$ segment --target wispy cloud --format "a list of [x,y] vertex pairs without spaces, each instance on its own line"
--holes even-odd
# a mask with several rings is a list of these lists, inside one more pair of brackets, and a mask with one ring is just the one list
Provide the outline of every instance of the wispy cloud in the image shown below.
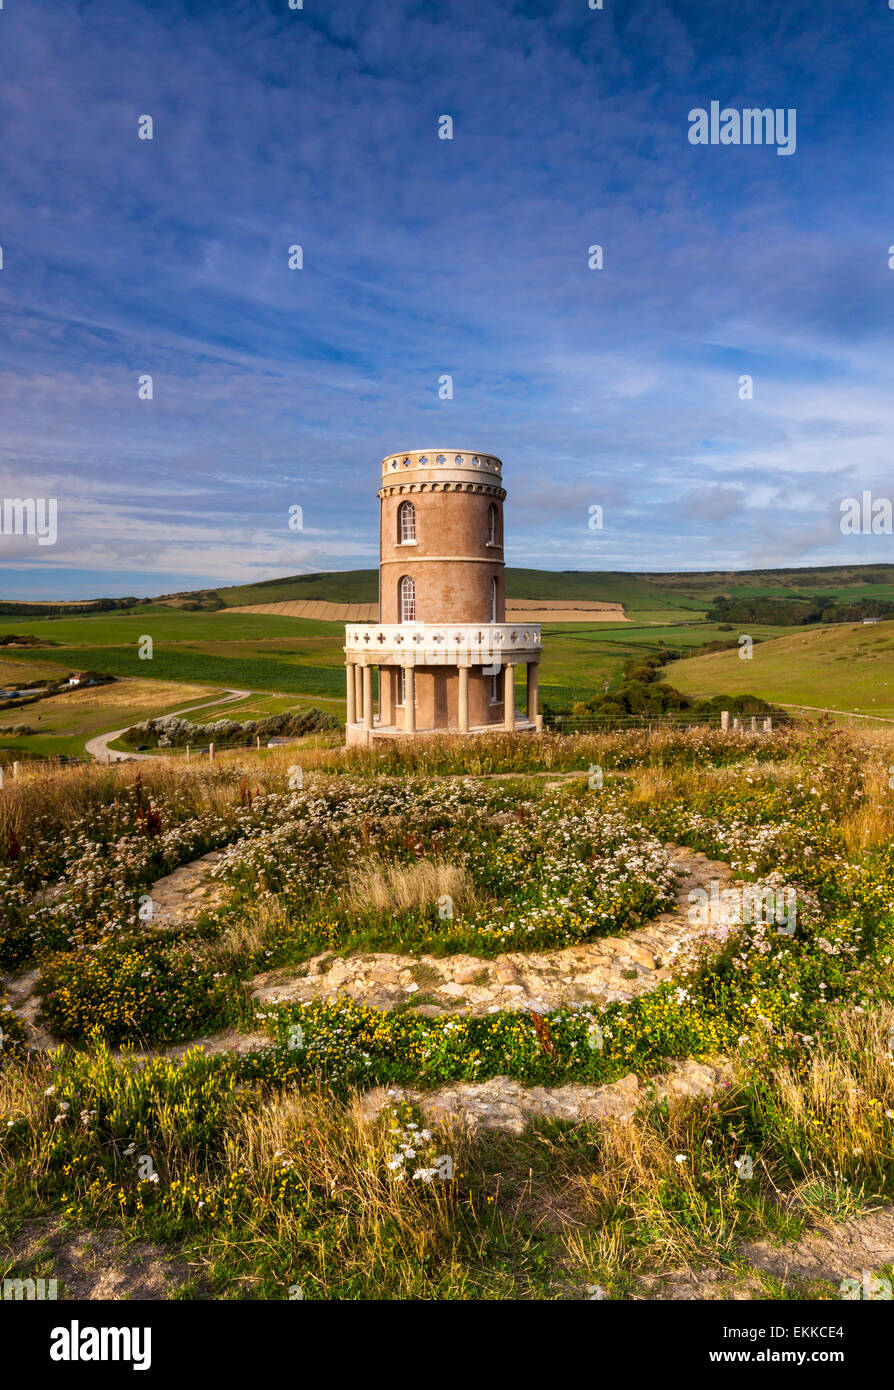
[[[892,559],[889,537],[842,538],[835,522],[840,498],[863,486],[889,493],[892,455],[891,216],[878,191],[890,186],[894,13],[822,5],[605,7],[456,0],[434,7],[359,2],[289,12],[281,3],[87,0],[75,7],[9,6],[0,13],[0,246],[0,489],[3,495],[59,497],[59,544],[41,549],[0,537],[0,591],[45,595],[165,589],[375,563],[377,458],[417,440],[489,448],[505,459],[509,562],[567,568],[659,569]],[[798,108],[798,153],[688,145],[687,112],[710,101]],[[454,141],[436,138],[441,113],[455,119]],[[604,506],[604,530],[588,530],[588,506]],[[137,139],[138,117],[153,116],[154,140]],[[290,505],[303,506],[306,531],[287,526]],[[604,246],[604,270],[586,266],[592,244]],[[453,376],[453,400],[438,400],[440,374]],[[303,246],[304,270],[288,269],[290,245]],[[153,399],[138,399],[138,378],[152,375]],[[741,376],[754,378],[753,400],[739,399]]]

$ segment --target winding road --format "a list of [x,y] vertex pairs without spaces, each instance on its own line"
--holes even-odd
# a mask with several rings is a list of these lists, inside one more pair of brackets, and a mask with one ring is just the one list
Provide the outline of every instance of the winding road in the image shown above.
[[[95,736],[85,743],[85,752],[99,762],[106,763],[132,759],[144,761],[161,755],[155,754],[112,750],[109,745],[121,736],[131,725],[127,725],[122,728]],[[174,713],[181,715],[210,706],[215,706],[246,698],[254,692],[246,690],[227,689],[225,693],[178,710]]]

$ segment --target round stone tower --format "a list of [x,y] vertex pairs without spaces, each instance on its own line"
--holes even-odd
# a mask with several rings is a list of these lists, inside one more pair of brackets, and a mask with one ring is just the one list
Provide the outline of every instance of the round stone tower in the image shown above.
[[[345,649],[348,666],[348,743],[367,743],[374,737],[429,732],[477,733],[494,728],[529,730],[541,726],[536,710],[540,633],[537,624],[507,624],[504,575],[502,463],[494,455],[435,447],[388,455],[381,463],[380,518],[379,624],[348,624]],[[527,715],[515,715],[517,666],[527,669]],[[373,667],[379,670],[379,710],[373,710]]]

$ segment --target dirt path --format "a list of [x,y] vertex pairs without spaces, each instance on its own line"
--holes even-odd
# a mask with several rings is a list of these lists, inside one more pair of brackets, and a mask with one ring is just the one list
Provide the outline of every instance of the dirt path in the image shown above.
[[853,711],[845,711],[823,707],[817,707],[792,703],[778,702],[785,708],[815,712],[826,713],[843,717],[889,723],[894,723],[894,718],[873,714],[866,714]]
[[[791,1297],[810,1298],[824,1293],[826,1297],[890,1301],[890,1284],[885,1288],[881,1273],[894,1262],[894,1206],[887,1205],[837,1224],[830,1222],[806,1231],[797,1241],[775,1246],[766,1239],[738,1246],[734,1253],[745,1269],[681,1269],[640,1279],[640,1292],[633,1297],[662,1301],[753,1300],[771,1297],[761,1276],[767,1276],[780,1282]],[[845,1280],[853,1281],[852,1286],[842,1286]]]
[[57,1040],[44,1028],[38,1022],[37,1017],[40,1007],[40,999],[34,991],[39,978],[39,969],[35,968],[15,978],[9,977],[0,977],[0,995],[6,995],[6,1002],[25,1027],[25,1043],[28,1048],[34,1050],[48,1050],[59,1045]]
[[50,1269],[49,1278],[58,1281],[50,1296],[63,1300],[167,1300],[185,1285],[198,1285],[196,1296],[212,1296],[201,1287],[202,1266],[147,1241],[138,1241],[128,1245],[114,1227],[98,1231],[68,1229],[55,1219],[29,1220],[8,1245],[0,1243],[0,1268],[8,1261],[13,1268],[6,1279],[29,1279],[34,1266]]
[[212,877],[212,871],[223,855],[223,850],[214,850],[199,858],[179,867],[155,883],[150,892],[152,907],[151,925],[159,926],[180,924],[195,920],[204,912],[213,909],[227,893],[226,885]]
[[[107,763],[128,760],[147,760],[161,755],[136,752],[127,752],[111,749],[109,745],[123,735],[130,726],[95,736],[86,742],[85,751],[99,762]],[[177,715],[184,715],[195,710],[232,702],[250,696],[253,692],[246,690],[227,689],[223,694],[175,711]]]

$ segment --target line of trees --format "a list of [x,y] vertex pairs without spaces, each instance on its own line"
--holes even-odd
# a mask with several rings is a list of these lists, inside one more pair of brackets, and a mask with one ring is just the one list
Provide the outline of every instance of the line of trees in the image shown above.
[[149,599],[141,599],[131,596],[117,599],[103,598],[75,603],[60,604],[19,602],[10,600],[0,601],[0,614],[9,616],[30,617],[74,616],[88,613],[114,611],[128,609],[138,605],[148,603]]
[[783,626],[825,623],[859,622],[867,618],[894,618],[894,602],[882,599],[866,598],[851,601],[832,597],[788,598],[764,598],[718,597],[707,614],[708,621],[740,625],[755,624]]
[[[723,710],[739,715],[771,715],[784,718],[784,711],[755,695],[718,695],[708,698],[692,699],[659,678],[666,663],[679,655],[669,651],[630,659],[623,664],[621,684],[616,688],[574,704],[571,710],[572,717],[618,719],[633,716],[657,717],[668,714],[683,713],[699,716],[716,714]],[[737,646],[735,642],[727,643],[719,642],[710,644],[714,649]]]

